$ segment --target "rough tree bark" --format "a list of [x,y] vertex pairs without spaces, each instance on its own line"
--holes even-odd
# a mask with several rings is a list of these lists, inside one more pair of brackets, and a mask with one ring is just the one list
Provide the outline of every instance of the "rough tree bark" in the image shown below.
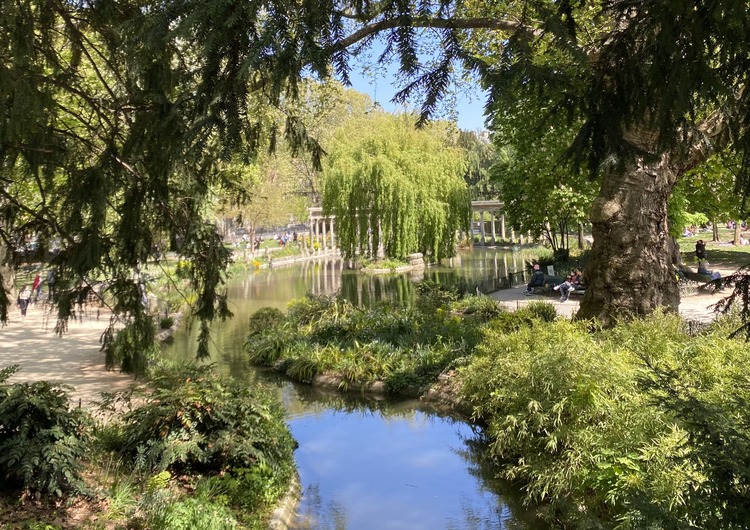
[[15,298],[15,269],[12,263],[11,250],[4,239],[0,236],[0,274],[2,290],[0,293],[0,320],[0,324],[7,323],[9,310]]
[[667,220],[667,203],[677,180],[677,174],[670,164],[670,158],[666,154],[654,162],[636,158],[619,168],[614,168],[605,174],[599,196],[593,203],[591,214],[593,237],[592,255],[584,274],[587,287],[577,318],[595,318],[607,327],[619,320],[650,314],[660,306],[676,311],[679,304],[679,287],[672,269]]

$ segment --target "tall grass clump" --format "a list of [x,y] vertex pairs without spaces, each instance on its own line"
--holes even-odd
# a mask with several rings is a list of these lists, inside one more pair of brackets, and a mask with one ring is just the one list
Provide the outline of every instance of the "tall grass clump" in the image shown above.
[[[358,308],[342,298],[323,296],[309,296],[291,303],[287,315],[282,317],[276,310],[264,309],[260,315],[251,319],[245,346],[251,362],[283,369],[294,380],[309,381],[317,374],[325,373],[341,378],[342,388],[377,381],[385,381],[388,392],[414,394],[434,382],[440,373],[454,366],[459,360],[469,356],[481,338],[481,328],[495,317],[504,313],[489,297],[462,297],[457,291],[433,284],[425,284],[418,288],[418,299],[412,308],[385,303],[366,308]],[[523,319],[536,320],[537,316],[527,312]]]
[[609,330],[591,333],[584,324],[560,320],[511,332],[489,326],[475,356],[460,372],[461,393],[474,409],[475,418],[485,424],[493,454],[506,478],[523,482],[528,502],[542,502],[549,519],[579,528],[745,528],[749,497],[747,397],[750,350],[745,342],[727,339],[726,324],[696,337],[690,336],[679,317],[659,314]]

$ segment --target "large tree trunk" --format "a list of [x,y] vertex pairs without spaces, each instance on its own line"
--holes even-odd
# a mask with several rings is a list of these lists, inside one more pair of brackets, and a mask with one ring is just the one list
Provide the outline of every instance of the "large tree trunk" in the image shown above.
[[591,258],[583,274],[587,287],[577,318],[597,318],[605,326],[613,325],[618,320],[652,313],[659,305],[676,312],[679,302],[679,288],[672,268],[667,221],[667,203],[676,182],[676,175],[669,165],[669,157],[665,154],[661,159],[653,162],[634,160],[607,172],[604,177],[599,195],[593,204],[591,214],[594,241]]
[[6,244],[4,239],[0,236],[0,272],[2,292],[0,292],[0,325],[7,322],[9,309],[13,306],[13,302],[16,294],[15,289],[15,269],[12,262],[11,250]]

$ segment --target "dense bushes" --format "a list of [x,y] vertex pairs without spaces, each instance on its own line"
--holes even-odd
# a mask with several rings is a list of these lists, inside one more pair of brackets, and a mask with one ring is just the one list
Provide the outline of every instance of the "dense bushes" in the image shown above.
[[204,474],[218,474],[237,469],[265,466],[278,475],[278,480],[286,484],[290,476],[294,443],[283,421],[283,412],[278,403],[256,384],[251,386],[219,377],[207,366],[184,365],[167,369],[161,368],[153,370],[146,389],[132,391],[118,395],[116,401],[132,404],[135,391],[137,407],[124,413],[109,427],[119,435],[109,437],[109,448],[136,462],[136,466],[149,471],[198,472]]
[[454,366],[469,355],[481,337],[481,327],[493,317],[500,315],[519,323],[517,327],[529,325],[544,313],[544,309],[530,309],[517,315],[506,313],[489,297],[461,296],[454,291],[426,283],[418,289],[419,295],[413,307],[403,307],[387,304],[366,308],[357,308],[344,299],[324,296],[308,297],[290,304],[287,316],[270,309],[251,319],[245,347],[253,363],[281,367],[289,376],[301,381],[309,381],[317,374],[325,372],[341,377],[342,386],[384,381],[388,391],[395,393],[417,393],[435,381],[440,373]]
[[[191,528],[226,529],[239,527],[232,508],[241,522],[259,525],[265,515],[264,511],[286,492],[294,472],[293,452],[296,444],[283,420],[283,411],[272,393],[256,382],[250,385],[220,377],[210,366],[183,365],[152,368],[146,387],[112,395],[105,405],[111,410],[120,412],[97,434],[101,449],[117,454],[135,476],[145,478],[135,481],[144,492],[126,515],[133,528]],[[187,496],[176,485],[196,491],[194,495]]]
[[16,366],[0,370],[0,473],[3,487],[19,488],[31,493],[60,495],[81,490],[82,484],[79,472],[79,459],[86,454],[89,439],[88,432],[89,419],[81,409],[71,408],[65,386],[43,382],[10,384],[6,381],[16,370]]
[[581,324],[559,321],[509,333],[501,327],[489,326],[475,358],[461,372],[462,394],[473,406],[477,418],[486,424],[492,452],[500,463],[504,477],[525,482],[529,500],[547,502],[549,516],[580,528],[747,528],[749,500],[750,454],[747,405],[750,349],[745,342],[727,339],[731,325],[720,324],[701,336],[691,337],[678,316],[657,315],[603,332],[592,333]]
[[[294,472],[293,452],[295,443],[283,420],[283,411],[273,395],[257,383],[248,385],[218,377],[209,366],[155,367],[140,390],[112,395],[105,401],[106,423],[96,423],[81,409],[70,408],[66,387],[45,382],[9,384],[6,379],[15,372],[15,367],[0,370],[0,483],[6,493],[42,496],[90,493],[107,499],[108,518],[127,522],[127,528],[200,529],[262,528],[268,511],[287,490]],[[85,486],[80,470],[87,469]]]

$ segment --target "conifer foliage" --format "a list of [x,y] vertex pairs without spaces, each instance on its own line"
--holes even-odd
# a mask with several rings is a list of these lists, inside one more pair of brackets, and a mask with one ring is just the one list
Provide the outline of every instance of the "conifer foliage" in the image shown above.
[[[195,242],[185,253],[195,262],[195,281],[205,290],[200,307],[201,317],[212,317],[222,308],[213,273],[225,260],[201,221],[201,209],[210,187],[226,185],[215,177],[212,161],[238,150],[249,158],[267,134],[272,146],[281,135],[297,149],[307,149],[318,166],[323,152],[294,112],[287,113],[283,125],[269,124],[247,104],[250,96],[275,107],[298,98],[303,75],[348,79],[351,59],[379,37],[385,45],[380,60],[397,59],[403,84],[398,103],[413,95],[421,98],[420,124],[434,113],[463,66],[479,76],[490,91],[489,108],[520,87],[553,95],[547,113],[563,113],[578,128],[570,152],[576,162],[602,177],[601,190],[592,207],[594,244],[582,314],[612,322],[616,315],[647,314],[662,304],[675,309],[680,297],[669,260],[666,204],[678,180],[712,153],[733,147],[748,167],[748,33],[750,18],[746,3],[729,0],[698,2],[683,0],[558,0],[520,1],[300,0],[169,0],[162,2],[55,2],[48,0],[2,0],[0,14],[0,85],[1,241],[12,246],[30,232],[62,240],[61,274],[71,285],[94,268],[124,279],[147,255],[158,234],[168,234],[174,243]],[[8,300],[0,297],[0,317],[6,314]],[[742,170],[736,182],[743,186],[750,172]]]

